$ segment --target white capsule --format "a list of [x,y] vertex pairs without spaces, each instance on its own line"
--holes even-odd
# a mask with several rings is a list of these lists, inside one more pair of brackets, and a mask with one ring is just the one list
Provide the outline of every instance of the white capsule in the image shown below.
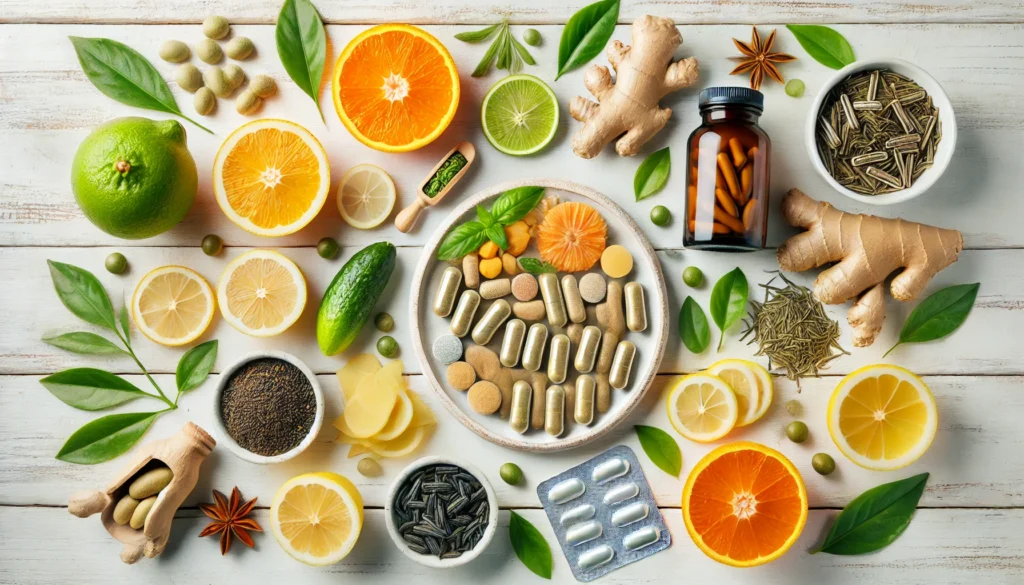
[[547,341],[548,333],[547,327],[541,323],[535,323],[529,328],[522,356],[522,365],[525,369],[535,372],[539,370],[543,361],[544,349]]
[[623,546],[629,551],[634,551],[653,544],[657,542],[660,538],[660,531],[657,527],[651,526],[647,526],[632,533],[623,538]]
[[628,385],[632,367],[636,353],[636,345],[629,341],[623,340],[616,346],[609,374],[609,382],[611,387],[617,389],[623,389]]
[[630,482],[626,482],[618,485],[609,490],[605,495],[603,499],[604,504],[611,505],[630,499],[638,495],[639,491],[637,484]]
[[500,353],[500,361],[503,366],[510,368],[515,367],[518,363],[521,353],[526,332],[526,327],[524,321],[517,319],[512,319],[507,322]]
[[538,276],[539,286],[546,310],[546,314],[548,321],[553,327],[560,328],[565,326],[568,321],[565,304],[557,276],[551,273],[545,273]]
[[593,549],[587,551],[581,554],[578,559],[578,566],[584,570],[590,570],[603,565],[611,561],[614,556],[614,552],[612,548],[606,545],[601,545]]
[[594,520],[575,525],[567,529],[565,539],[568,544],[575,546],[585,543],[600,537],[603,532],[603,526],[598,522]]
[[562,277],[561,282],[563,296],[569,319],[574,323],[582,323],[586,321],[587,317],[586,309],[575,276],[569,274]]
[[470,330],[472,323],[481,301],[480,295],[475,290],[467,289],[461,295],[457,306],[450,322],[450,329],[453,334],[460,338],[464,337]]
[[635,332],[643,332],[647,327],[647,323],[644,293],[643,287],[639,283],[631,282],[625,285],[624,290],[626,312],[626,323],[629,330]]
[[508,318],[511,314],[511,307],[508,302],[502,299],[499,299],[494,301],[474,328],[472,334],[472,338],[474,342],[480,345],[485,345],[490,342],[494,335],[500,327]]
[[566,511],[560,518],[560,523],[565,526],[573,524],[593,518],[596,513],[595,507],[589,504],[583,504]]
[[548,361],[547,374],[550,381],[555,384],[560,384],[565,381],[567,374],[570,349],[570,342],[568,337],[563,334],[557,334],[552,337]]
[[564,430],[565,391],[563,387],[559,385],[554,385],[547,388],[545,399],[545,429],[548,434],[552,436],[560,436]]
[[451,312],[454,305],[462,276],[460,271],[454,267],[448,267],[444,272],[437,290],[433,310],[436,315],[442,317],[447,317]]
[[595,404],[596,386],[596,381],[592,376],[584,374],[577,378],[575,387],[576,391],[574,405],[574,418],[577,423],[585,425],[589,425],[593,420]]
[[570,478],[558,483],[549,490],[548,499],[554,504],[559,505],[572,500],[584,494],[586,490],[584,482],[578,478]]
[[649,508],[647,504],[643,502],[637,502],[623,507],[615,511],[612,515],[611,521],[614,526],[619,527],[626,526],[644,519],[648,517],[649,513]]
[[520,380],[513,385],[512,401],[509,419],[509,426],[516,432],[522,434],[529,428],[531,409],[532,387],[528,382]]
[[581,373],[588,373],[593,370],[594,363],[597,357],[602,333],[598,327],[592,325],[584,328],[580,339],[579,346],[574,361],[574,366],[577,371]]
[[630,466],[627,460],[620,458],[614,458],[603,463],[594,468],[592,475],[592,480],[597,483],[603,483],[622,476],[629,472]]

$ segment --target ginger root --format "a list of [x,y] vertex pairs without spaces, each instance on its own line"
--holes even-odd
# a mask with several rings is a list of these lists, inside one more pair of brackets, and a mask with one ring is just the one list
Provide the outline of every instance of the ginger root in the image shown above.
[[578,156],[588,159],[594,157],[610,142],[621,136],[616,143],[616,150],[620,156],[635,156],[642,146],[666,125],[672,114],[670,108],[661,108],[658,103],[665,95],[693,84],[698,77],[698,62],[692,57],[673,63],[671,58],[683,39],[671,19],[645,15],[634,22],[632,30],[633,45],[629,46],[615,40],[607,51],[609,62],[616,72],[616,82],[612,81],[608,67],[591,65],[585,73],[584,84],[597,99],[599,104],[577,95],[569,104],[570,114],[584,125],[573,138],[573,150]]
[[791,189],[782,202],[782,215],[790,224],[808,230],[788,239],[776,252],[781,270],[799,272],[837,261],[816,278],[813,288],[815,296],[825,304],[841,304],[867,290],[848,312],[848,322],[853,328],[853,345],[860,347],[871,345],[880,331],[885,315],[883,285],[886,278],[899,268],[905,269],[891,281],[892,297],[901,301],[912,300],[920,294],[934,275],[955,261],[963,246],[963,239],[960,232],[897,219],[888,219],[870,215],[845,213],[835,209],[828,203],[815,201],[797,189]]

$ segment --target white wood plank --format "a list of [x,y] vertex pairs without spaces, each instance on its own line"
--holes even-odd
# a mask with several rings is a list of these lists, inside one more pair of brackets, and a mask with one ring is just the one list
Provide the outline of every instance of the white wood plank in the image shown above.
[[[848,211],[870,211],[963,230],[968,248],[1024,247],[1024,234],[1016,223],[1024,212],[1024,200],[1017,196],[1020,178],[1013,154],[1024,151],[1024,116],[1017,104],[1024,85],[1021,25],[845,25],[836,27],[852,41],[860,58],[896,57],[914,61],[942,82],[956,110],[960,132],[957,154],[948,172],[928,194],[914,201],[888,208],[869,208],[834,194],[811,167],[802,136],[810,101],[832,71],[814,62],[783,27],[776,48],[796,54],[800,60],[782,67],[785,77],[804,79],[808,94],[799,100],[786,96],[778,84],[766,83],[766,113],[761,122],[774,141],[772,197],[776,207],[783,193],[795,185]],[[487,144],[478,126],[479,103],[498,73],[479,80],[468,76],[485,48],[453,40],[453,34],[473,27],[428,26],[448,47],[464,75],[460,109],[450,129],[432,145],[417,152],[391,156],[359,145],[338,122],[327,87],[323,92],[326,129],[306,96],[287,78],[276,55],[272,26],[237,26],[236,33],[254,38],[260,56],[243,64],[249,73],[271,73],[281,86],[281,96],[268,101],[260,115],[293,119],[311,129],[328,148],[335,182],[352,165],[368,162],[380,165],[393,175],[403,204],[436,161],[457,141],[467,139],[477,144],[479,161],[459,190],[465,195],[499,182],[529,176],[575,180],[601,190],[621,204],[643,227],[656,248],[680,248],[684,174],[681,163],[688,133],[699,123],[696,105],[698,89],[712,85],[742,85],[746,79],[728,75],[735,50],[730,38],[749,39],[749,26],[681,26],[685,42],[680,54],[697,56],[702,70],[698,88],[679,92],[663,102],[676,112],[668,128],[645,147],[642,156],[670,144],[678,165],[663,193],[640,203],[633,202],[632,179],[639,160],[616,157],[610,149],[593,161],[573,156],[569,141],[579,126],[562,107],[561,128],[552,146],[537,156],[519,159],[500,154]],[[200,26],[9,26],[0,27],[0,129],[6,137],[0,145],[0,245],[118,245],[123,243],[92,226],[79,211],[70,192],[68,170],[76,148],[92,127],[110,118],[127,115],[164,116],[123,106],[101,95],[82,74],[67,35],[116,37],[150,57],[170,80],[174,67],[157,59],[158,44],[171,37],[195,43],[201,36]],[[197,204],[183,223],[169,232],[136,244],[197,246],[204,234],[217,232],[229,245],[310,246],[328,234],[351,246],[386,238],[397,244],[421,244],[453,206],[460,195],[426,214],[425,221],[407,236],[390,227],[362,232],[341,222],[331,199],[316,222],[292,236],[267,240],[246,233],[229,222],[216,206],[210,187],[210,169],[218,145],[244,118],[234,112],[231,102],[222,100],[217,115],[205,120],[218,134],[213,137],[185,123],[202,179]],[[545,44],[534,51],[539,65],[528,70],[551,83],[556,69],[559,26],[542,26]],[[585,91],[579,70],[552,84],[561,104]],[[365,26],[330,26],[332,63],[346,43]],[[678,220],[665,228],[654,227],[647,218],[651,207],[666,204]],[[774,2],[761,9],[815,10],[829,5]],[[769,242],[776,245],[790,233],[774,213]],[[191,95],[174,90],[183,111],[191,112]],[[914,7],[885,8],[869,3],[888,18]],[[969,10],[988,9],[999,4],[976,2],[962,5]],[[614,38],[629,41],[629,27],[619,25]],[[939,3],[914,5],[946,15]],[[746,14],[733,3],[719,8],[727,13]],[[131,13],[153,18],[154,10],[134,8]],[[438,6],[439,13],[460,13],[449,6]],[[192,19],[185,8],[171,14]],[[673,4],[685,12],[692,4]]]
[[[186,510],[174,523],[169,547],[159,559],[142,559],[131,568],[117,559],[121,546],[104,531],[96,519],[72,519],[64,509],[0,508],[0,580],[19,584],[124,582],[139,583],[216,583],[226,585],[299,582],[312,585],[352,582],[367,584],[406,582],[427,584],[540,582],[514,555],[507,536],[508,512],[502,512],[494,539],[485,553],[469,565],[451,570],[429,570],[413,562],[397,551],[386,532],[382,510],[367,510],[361,536],[351,554],[339,564],[323,568],[306,567],[289,558],[268,533],[255,535],[255,551],[236,543],[226,557],[221,557],[214,537],[196,538],[206,519]],[[806,551],[817,544],[835,512],[812,510],[800,539],[779,561],[753,569],[735,570],[709,559],[691,542],[678,510],[662,510],[674,541],[668,550],[608,574],[599,581],[607,584],[678,583],[682,574],[687,582],[756,583],[762,585],[790,585],[797,583],[904,585],[962,584],[989,585],[1016,583],[1024,568],[1024,547],[1019,536],[1024,527],[1024,513],[1020,510],[948,510],[920,509],[905,533],[885,550],[866,556],[809,555]],[[575,583],[555,540],[549,523],[541,510],[523,510],[518,512],[538,528],[553,548],[554,567],[552,583]],[[253,517],[266,529],[269,514],[259,509]]]
[[[925,378],[936,397],[940,421],[936,437],[929,451],[909,468],[889,473],[863,470],[844,458],[831,441],[825,424],[827,403],[837,378],[804,381],[802,393],[790,380],[776,378],[776,397],[766,418],[711,445],[696,444],[677,435],[668,423],[662,393],[677,378],[660,375],[633,415],[608,436],[582,448],[558,454],[530,454],[505,450],[480,438],[454,420],[436,398],[422,376],[409,376],[410,387],[426,400],[440,421],[435,435],[414,455],[396,460],[383,460],[385,476],[366,479],[354,469],[359,458],[347,459],[348,446],[333,443],[338,433],[329,425],[343,410],[335,376],[319,377],[327,399],[325,426],[309,451],[282,465],[260,466],[243,462],[224,448],[217,448],[204,465],[199,485],[186,504],[205,501],[211,488],[226,490],[237,484],[248,495],[268,504],[279,486],[291,476],[310,471],[329,470],[344,474],[358,485],[367,506],[383,506],[389,484],[408,463],[423,455],[455,454],[481,469],[491,481],[502,507],[538,507],[537,484],[615,445],[626,444],[636,451],[658,502],[663,507],[679,507],[681,484],[693,467],[709,450],[727,441],[752,440],[780,450],[796,464],[807,485],[811,507],[841,507],[870,487],[925,471],[932,473],[921,505],[929,507],[1024,507],[1024,496],[1019,487],[1024,479],[1024,464],[1018,455],[1024,448],[1024,431],[1018,421],[1024,405],[1020,377],[929,377]],[[4,376],[0,378],[0,443],[8,446],[0,452],[0,505],[66,505],[68,496],[76,490],[103,487],[132,456],[128,454],[105,464],[90,466],[68,464],[52,458],[73,430],[100,415],[71,409],[39,386],[37,376]],[[144,440],[168,437],[190,420],[211,431],[216,410],[213,401],[216,376],[180,401],[181,410],[160,416]],[[677,480],[651,464],[636,439],[633,424],[652,425],[666,430],[677,440],[683,455],[683,471]],[[800,446],[785,438],[784,427],[793,419],[782,406],[792,398],[800,402],[811,438]],[[509,460],[524,469],[526,483],[510,488],[498,478],[498,467]],[[810,461],[815,452],[829,452],[837,462],[837,472],[825,478],[812,471]],[[146,399],[117,409],[139,412],[162,405]],[[173,388],[173,375],[157,376],[157,381],[169,391]],[[128,379],[145,388],[146,380],[134,375]]]

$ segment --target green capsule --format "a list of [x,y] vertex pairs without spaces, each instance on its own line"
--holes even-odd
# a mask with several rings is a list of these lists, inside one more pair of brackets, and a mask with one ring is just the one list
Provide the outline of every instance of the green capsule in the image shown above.
[[799,79],[790,79],[785,86],[785,93],[791,97],[798,98],[804,94],[805,90],[805,83]]
[[836,466],[833,458],[829,455],[825,453],[816,453],[812,459],[812,466],[815,471],[821,475],[826,476],[834,472]]
[[510,485],[517,485],[523,481],[523,473],[520,467],[513,463],[504,463],[499,470],[499,475],[504,482]]
[[540,45],[542,41],[542,37],[540,32],[533,28],[529,28],[524,31],[523,37],[523,41],[528,45],[536,47]]
[[325,237],[318,242],[317,248],[317,252],[320,257],[327,259],[332,259],[336,257],[339,251],[339,245],[333,238]]
[[660,205],[653,207],[650,214],[650,218],[653,223],[658,226],[666,226],[671,222],[672,216],[670,211],[667,207]]
[[105,267],[107,271],[113,274],[122,274],[127,268],[127,260],[125,256],[117,251],[107,256],[105,260]]
[[786,436],[792,441],[796,443],[802,443],[806,441],[809,436],[809,430],[806,424],[801,421],[795,421],[786,426]]
[[703,273],[698,267],[690,266],[683,271],[682,278],[686,285],[695,288],[700,286],[703,281]]
[[201,244],[202,249],[204,253],[209,256],[216,256],[222,251],[223,247],[222,239],[216,235],[211,234],[204,237]]
[[384,311],[376,315],[374,321],[375,326],[379,331],[387,333],[393,330],[394,326],[394,320],[392,316]]
[[399,349],[397,341],[392,336],[382,336],[377,342],[376,347],[379,354],[383,357],[390,359],[394,358],[398,355]]

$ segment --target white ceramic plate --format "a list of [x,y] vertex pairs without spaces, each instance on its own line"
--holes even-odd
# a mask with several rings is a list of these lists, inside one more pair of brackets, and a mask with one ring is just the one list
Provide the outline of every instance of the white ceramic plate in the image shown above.
[[[533,451],[553,451],[577,447],[606,433],[625,418],[640,401],[652,382],[662,360],[668,333],[667,297],[663,275],[655,252],[636,224],[612,201],[593,190],[574,183],[545,179],[533,179],[500,184],[469,197],[456,208],[429,240],[414,275],[410,320],[413,324],[413,345],[425,375],[445,406],[460,422],[485,439],[508,448]],[[436,260],[436,250],[452,226],[475,218],[475,206],[489,207],[497,196],[510,189],[527,185],[544,186],[548,195],[556,195],[563,201],[577,201],[591,204],[604,218],[608,227],[608,244],[624,245],[634,257],[634,269],[621,283],[639,282],[645,290],[648,329],[639,333],[627,331],[624,337],[636,344],[637,350],[629,386],[624,390],[612,390],[612,402],[608,413],[595,413],[594,423],[586,427],[567,420],[565,433],[558,437],[550,436],[541,429],[531,429],[521,436],[497,415],[479,415],[469,408],[466,393],[452,388],[447,384],[444,365],[435,360],[431,352],[432,341],[442,335],[450,334],[450,318],[437,317],[432,310],[433,302],[443,271],[450,264]],[[498,352],[503,335],[502,327],[488,346]],[[484,300],[476,313],[477,319],[484,314],[491,301]],[[524,256],[538,257],[532,242]],[[586,324],[597,324],[592,315]],[[577,348],[573,347],[570,356],[570,364]],[[575,378],[571,368],[568,383]],[[473,342],[466,336],[464,346]],[[552,328],[552,334],[565,331]]]

